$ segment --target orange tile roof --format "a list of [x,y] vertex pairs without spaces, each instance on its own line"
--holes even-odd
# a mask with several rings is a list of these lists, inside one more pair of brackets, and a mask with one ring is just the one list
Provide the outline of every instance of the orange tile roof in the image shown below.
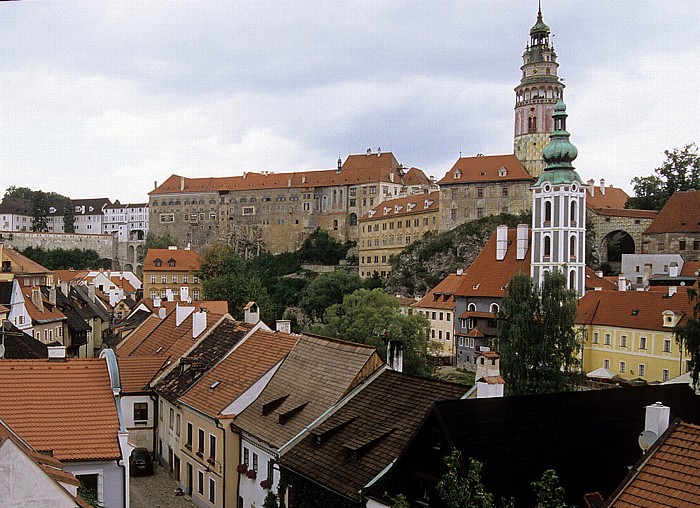
[[[199,271],[203,257],[193,250],[181,249],[174,250],[166,249],[149,249],[146,256],[143,267],[143,271],[161,271],[165,272],[176,271]],[[156,260],[160,260],[162,264],[159,266],[154,265]],[[170,261],[175,261],[175,266],[170,267]]]
[[163,357],[154,356],[152,357],[144,356],[142,357],[122,357],[118,358],[118,362],[122,391],[122,393],[135,393],[148,391],[147,387],[151,381],[160,370],[164,363]]
[[589,324],[644,330],[667,331],[671,333],[674,329],[663,327],[663,321],[662,312],[669,310],[682,317],[678,324],[682,325],[685,321],[685,316],[692,315],[692,308],[685,293],[679,292],[669,298],[666,293],[652,291],[591,291],[579,300],[576,324],[582,325]]
[[32,289],[38,289],[35,287],[24,287],[23,291],[25,302],[25,307],[30,317],[35,324],[40,324],[68,319],[55,305],[50,304],[48,300],[41,295],[41,292],[39,292],[42,303],[43,311],[38,308],[34,303],[32,299]]
[[608,506],[615,508],[654,508],[662,506],[667,507],[700,507],[700,426],[679,422],[672,425],[669,430],[639,462],[619,492],[612,496]]
[[184,305],[191,306],[196,305],[197,308],[204,308],[216,314],[223,314],[228,313],[228,302],[224,301],[204,300],[199,300],[191,302],[182,302],[177,295],[174,295],[174,301],[160,301],[160,307],[156,307],[153,301],[150,297],[145,297],[140,300],[139,303],[143,303],[151,312],[158,313],[160,308],[165,308],[167,314],[178,305]]
[[618,289],[618,277],[599,277],[591,268],[587,267],[586,268],[585,278],[586,276],[585,286],[587,290],[594,290],[598,288],[605,290],[609,290],[613,291]]
[[682,268],[680,275],[685,277],[690,276],[695,276],[700,269],[700,261],[685,261]]
[[275,365],[285,357],[298,341],[299,336],[278,332],[267,331],[259,329],[246,339],[214,368],[205,375],[178,400],[183,403],[194,408],[203,413],[213,417],[218,417],[221,412],[248,389]]
[[[396,183],[402,183],[403,170],[391,152],[386,152],[378,156],[375,152],[370,155],[349,155],[339,172],[335,169],[285,173],[256,173],[250,172],[240,176],[227,177],[187,178],[172,174],[165,182],[149,193],[149,197],[163,194],[205,192],[216,192],[222,190],[234,191],[268,189],[303,188],[323,187],[339,185],[353,185],[374,182],[391,182],[393,173]],[[423,181],[429,181],[425,175],[420,176],[421,170],[412,167],[413,173],[409,170],[409,183],[403,182],[407,185],[414,185]]]
[[486,297],[504,297],[503,289],[514,275],[518,273],[530,275],[530,232],[528,228],[528,249],[525,254],[524,259],[520,260],[516,259],[517,243],[517,229],[508,229],[508,248],[504,259],[500,261],[496,260],[496,231],[487,242],[481,252],[469,267],[462,277],[460,285],[455,292],[455,296],[473,297],[477,296]]
[[652,223],[646,230],[644,234],[673,232],[700,233],[700,191],[678,191],[673,194]]
[[405,174],[403,178],[404,184],[409,186],[424,185],[429,185],[433,182],[426,176],[424,172],[418,168],[412,167]]
[[102,359],[69,359],[65,361],[30,360],[0,360],[0,416],[37,451],[53,451],[53,456],[62,461],[91,460],[112,460],[122,458],[117,436],[119,425],[115,400],[113,395],[106,361]]
[[450,274],[436,286],[424,297],[420,300],[412,304],[412,307],[444,309],[453,310],[456,305],[454,294],[458,288],[465,274],[462,275]]
[[586,197],[586,205],[590,208],[602,209],[607,208],[620,209],[624,209],[627,201],[629,197],[623,189],[612,187],[605,187],[605,192],[603,193],[600,186],[596,187],[593,185],[593,194],[591,194],[591,190],[589,187]]
[[84,280],[90,272],[87,270],[74,270],[53,270],[56,277],[56,283],[65,282],[76,282]]
[[595,208],[588,206],[589,210],[601,216],[612,217],[626,217],[646,219],[653,219],[658,215],[658,211],[648,210],[616,208]]
[[161,319],[155,315],[151,315],[135,329],[121,342],[120,342],[115,351],[116,356],[120,358],[128,356],[147,338],[160,323]]
[[2,259],[11,261],[12,269],[12,273],[27,274],[40,274],[53,273],[53,272],[20,253],[10,248],[1,248],[0,252]]
[[[470,183],[491,183],[521,181],[530,181],[534,183],[534,179],[530,175],[514,154],[501,155],[468,157],[461,157],[438,183],[442,186],[446,185]],[[499,169],[504,168],[508,171],[505,176],[499,176]]]
[[374,220],[381,220],[390,217],[400,217],[428,212],[439,212],[439,192],[435,191],[428,194],[418,194],[384,201],[364,214],[360,220],[364,222]]

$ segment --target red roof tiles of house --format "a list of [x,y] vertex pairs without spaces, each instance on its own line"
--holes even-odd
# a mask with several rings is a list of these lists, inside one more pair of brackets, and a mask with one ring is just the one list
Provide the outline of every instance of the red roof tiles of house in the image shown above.
[[436,286],[424,297],[411,305],[414,307],[444,309],[454,309],[456,305],[454,295],[466,274],[462,273],[462,275],[454,274],[449,275]]
[[593,209],[594,212],[601,216],[612,217],[625,217],[645,219],[654,219],[658,215],[658,211],[649,210],[614,208],[596,208],[588,207]]
[[667,292],[663,293],[654,291],[591,291],[579,300],[576,321],[578,325],[592,324],[644,330],[673,331],[673,326],[664,327],[663,311],[671,311],[680,318],[676,324],[682,325],[685,321],[686,316],[692,315],[692,309],[687,296],[684,292],[679,292],[669,297]]
[[66,316],[54,305],[49,303],[48,299],[43,298],[42,294],[38,287],[34,286],[29,288],[24,288],[23,294],[25,301],[25,307],[30,317],[35,324],[40,324],[57,321],[66,320]]
[[238,346],[215,367],[205,375],[179,399],[180,402],[212,417],[218,417],[223,410],[240,396],[266,373],[285,357],[298,341],[299,336],[289,334],[258,329]]
[[438,183],[440,185],[467,183],[519,181],[530,181],[534,183],[534,179],[530,175],[514,154],[468,157],[461,157]]
[[643,234],[662,233],[700,233],[700,191],[678,191],[673,194],[654,220]]
[[90,272],[87,270],[74,270],[55,270],[54,273],[56,277],[56,283],[67,282],[79,282],[84,280]]
[[202,258],[196,251],[185,249],[149,249],[147,253],[143,268],[144,271],[198,271],[202,262]]
[[124,357],[118,359],[118,363],[121,383],[122,393],[136,393],[148,391],[148,385],[154,378],[164,364],[165,361],[163,357]]
[[624,209],[629,197],[629,196],[623,189],[614,187],[605,187],[604,192],[602,191],[600,186],[596,187],[594,184],[592,194],[590,187],[586,195],[586,204],[588,208],[603,209],[607,208],[616,209]]
[[362,216],[361,221],[377,220],[389,217],[400,217],[432,211],[437,212],[439,209],[439,192],[435,191],[428,194],[417,194],[389,200],[385,200]]
[[0,254],[3,260],[9,260],[11,263],[11,269],[12,273],[23,274],[41,274],[54,273],[50,270],[20,253],[10,248],[0,248]]
[[51,452],[58,460],[113,460],[122,458],[117,435],[119,428],[116,404],[113,394],[107,364],[104,359],[69,359],[65,361],[30,360],[2,360],[0,364],[0,416],[35,449],[42,452]]
[[120,343],[115,351],[116,356],[120,358],[129,356],[153,331],[160,323],[161,319],[155,315],[151,315],[133,331],[128,336],[125,340]]
[[639,462],[620,490],[612,495],[606,506],[614,508],[639,508],[676,507],[680,508],[700,506],[700,426],[686,423],[678,422],[665,434]]

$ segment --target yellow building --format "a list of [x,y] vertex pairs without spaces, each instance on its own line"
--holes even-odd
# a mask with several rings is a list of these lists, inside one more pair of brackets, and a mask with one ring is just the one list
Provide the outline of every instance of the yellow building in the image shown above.
[[439,227],[439,192],[433,192],[428,194],[419,194],[382,202],[379,206],[374,207],[359,220],[360,230],[358,243],[359,271],[362,278],[371,277],[375,272],[384,278],[391,271],[390,262],[391,256],[399,254],[411,242],[421,238],[427,231],[437,231]]
[[600,368],[608,369],[623,379],[640,379],[650,382],[663,382],[688,372],[688,354],[676,343],[674,327],[684,324],[687,316],[692,316],[692,309],[684,288],[667,287],[654,291],[589,291],[579,302],[576,324],[583,336],[583,370],[588,373]]
[[202,259],[198,253],[188,249],[178,249],[172,247],[168,249],[149,249],[143,267],[143,296],[154,300],[158,298],[162,300],[172,301],[175,296],[181,301],[200,300],[202,293],[202,285],[198,276]]

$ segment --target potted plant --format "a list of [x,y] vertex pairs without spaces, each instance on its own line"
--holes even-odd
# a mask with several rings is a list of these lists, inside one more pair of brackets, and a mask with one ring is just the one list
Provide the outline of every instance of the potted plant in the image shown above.
[[239,474],[246,474],[248,470],[247,468],[247,464],[244,463],[237,465],[236,469]]
[[268,490],[272,488],[272,480],[268,478],[261,481],[260,484],[261,488]]
[[257,476],[257,471],[256,471],[253,469],[249,469],[246,474],[246,476],[250,479],[255,480]]

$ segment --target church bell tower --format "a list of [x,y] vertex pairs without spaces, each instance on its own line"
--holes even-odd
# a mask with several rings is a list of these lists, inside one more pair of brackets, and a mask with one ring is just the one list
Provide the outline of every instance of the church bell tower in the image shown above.
[[552,117],[554,106],[563,96],[564,85],[557,75],[558,63],[556,62],[557,56],[550,41],[550,29],[543,21],[540,6],[535,24],[530,31],[530,40],[523,54],[523,60],[521,82],[515,89],[516,95],[514,135],[514,153],[531,175],[536,178],[542,174],[545,164],[541,153],[549,140],[549,135],[553,130],[553,121]]

